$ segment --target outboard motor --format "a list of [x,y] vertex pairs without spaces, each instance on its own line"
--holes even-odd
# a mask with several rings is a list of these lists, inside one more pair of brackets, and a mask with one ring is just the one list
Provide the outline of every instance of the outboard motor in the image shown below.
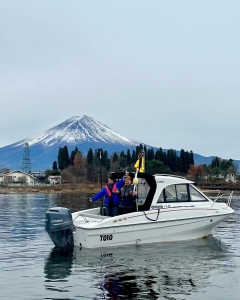
[[52,208],[49,208],[46,213],[45,224],[45,229],[48,233],[52,241],[55,245],[58,248],[62,248],[66,249],[73,248],[74,244],[73,235],[73,224],[72,215],[70,209],[61,207],[56,207]]

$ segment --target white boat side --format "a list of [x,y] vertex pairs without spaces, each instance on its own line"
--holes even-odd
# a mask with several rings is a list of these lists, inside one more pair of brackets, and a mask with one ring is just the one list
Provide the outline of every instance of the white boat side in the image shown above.
[[[145,210],[137,211],[127,214],[114,217],[108,217],[100,215],[101,208],[96,208],[73,213],[72,215],[74,228],[73,233],[74,245],[79,247],[90,248],[105,247],[144,243],[163,242],[201,238],[209,235],[215,227],[228,218],[234,212],[229,203],[214,202],[194,186],[192,182],[182,177],[167,175],[155,175],[154,178],[156,186],[149,209]],[[184,192],[177,193],[177,188],[185,189],[185,195],[189,200],[183,200]],[[171,193],[174,186],[176,190],[176,196],[171,199]]]

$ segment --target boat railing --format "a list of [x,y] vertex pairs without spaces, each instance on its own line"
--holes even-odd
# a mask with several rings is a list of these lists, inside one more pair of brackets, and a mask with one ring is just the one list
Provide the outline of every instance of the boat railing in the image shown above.
[[233,191],[232,191],[229,196],[228,200],[227,205],[230,207],[233,195]]
[[156,174],[153,176],[165,176],[178,178],[182,179],[186,179],[186,177],[176,175],[168,174]]
[[[210,206],[212,207],[220,198],[224,196],[228,196],[228,194],[221,194],[219,189],[218,194],[213,202],[214,203]],[[228,198],[227,205],[230,207],[233,195],[233,191],[232,191],[229,196]]]
[[105,216],[93,214],[87,213],[80,213],[78,214],[77,215],[73,220],[73,223],[79,216],[80,218],[80,216],[84,218],[85,221],[87,217],[90,218],[99,219],[103,219],[101,220],[109,218],[109,216]]

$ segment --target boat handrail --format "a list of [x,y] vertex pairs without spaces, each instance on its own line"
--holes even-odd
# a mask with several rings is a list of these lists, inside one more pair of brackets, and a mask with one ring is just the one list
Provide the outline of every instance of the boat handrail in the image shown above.
[[[219,201],[220,197],[229,195],[227,194],[220,194],[220,189],[218,193],[218,194],[214,201],[213,200],[213,205],[212,203],[211,208],[217,201],[218,199]],[[233,191],[232,191],[229,196],[227,203],[228,206],[230,207],[233,194]]]
[[233,191],[232,191],[229,196],[227,204],[230,208],[232,198],[233,196]]
[[80,216],[84,218],[88,217],[91,218],[101,219],[105,219],[109,218],[109,216],[105,216],[92,214],[88,213],[80,213],[74,218],[73,222],[74,221]]
[[154,176],[164,176],[173,177],[177,178],[186,179],[186,177],[176,175],[168,174],[154,174]]

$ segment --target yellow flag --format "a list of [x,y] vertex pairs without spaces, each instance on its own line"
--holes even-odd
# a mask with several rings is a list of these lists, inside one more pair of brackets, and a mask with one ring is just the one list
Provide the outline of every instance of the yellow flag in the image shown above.
[[139,172],[145,172],[145,159],[143,155],[141,161],[141,166]]
[[145,161],[144,152],[141,152],[138,156],[138,160],[136,162],[134,166],[134,168],[139,169],[139,172],[145,172]]
[[134,168],[138,169],[139,167],[139,159],[138,159],[135,164],[134,167]]

